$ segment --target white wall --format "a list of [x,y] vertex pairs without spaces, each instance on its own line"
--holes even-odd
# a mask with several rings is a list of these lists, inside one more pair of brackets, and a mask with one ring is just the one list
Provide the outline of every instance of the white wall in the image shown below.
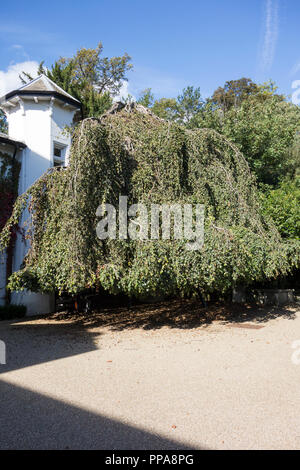
[[69,133],[65,131],[66,126],[71,126],[74,114],[74,110],[67,105],[65,106],[58,101],[54,101],[52,108],[49,101],[40,101],[36,103],[33,101],[24,101],[22,108],[18,106],[11,111],[8,116],[9,132],[10,137],[24,142],[27,147],[24,152],[26,156],[24,155],[22,164],[21,177],[22,185],[20,189],[21,194],[48,169],[53,166],[53,154],[54,142],[67,146],[67,151],[66,160],[67,162],[71,141]]
[[23,192],[51,166],[51,147],[50,143],[51,131],[51,120],[49,114],[49,105],[45,102],[36,103],[32,101],[24,103],[24,114],[22,108],[17,107],[8,115],[9,137],[22,141],[26,144],[27,148],[23,152],[21,176],[20,181],[22,183],[20,187],[20,192]]
[[71,126],[73,120],[74,112],[70,111],[71,110],[66,107],[59,105],[54,105],[53,112],[51,122],[51,131],[52,153],[53,151],[53,142],[59,143],[67,147],[66,156],[65,160],[67,164],[69,159],[69,154],[71,142],[71,138],[69,132],[66,131],[66,126]]
[[30,292],[25,290],[21,292],[12,292],[11,299],[11,303],[17,305],[24,305],[27,307],[27,311],[26,315],[29,316],[44,314],[46,314],[54,312],[55,306],[55,298],[54,294],[43,294]]
[[[64,133],[65,126],[71,126],[74,114],[74,110],[60,104],[57,100],[53,102],[40,100],[37,102],[24,100],[22,105],[15,108],[8,114],[9,136],[10,137],[25,143],[27,147],[23,150],[19,156],[21,163],[21,168],[19,184],[19,194],[23,193],[46,171],[53,166],[53,158],[54,142],[59,143],[64,146],[68,146],[66,160],[67,162],[71,140],[69,134]],[[13,303],[27,305],[27,315],[46,313],[52,312],[54,307],[54,295],[37,294],[27,291],[22,292],[13,292],[11,298]],[[29,248],[20,235],[17,238],[13,262],[13,271],[19,270],[25,256]],[[24,213],[21,223],[28,218],[28,212]]]

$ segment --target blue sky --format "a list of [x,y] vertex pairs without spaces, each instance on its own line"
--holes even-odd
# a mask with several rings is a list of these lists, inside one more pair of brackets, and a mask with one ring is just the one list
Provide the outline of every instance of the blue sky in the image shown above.
[[177,96],[186,85],[200,86],[203,95],[208,96],[227,80],[239,78],[245,76],[260,82],[270,79],[275,80],[281,92],[290,94],[292,81],[300,78],[300,42],[299,38],[300,0],[175,0],[147,1],[91,0],[85,1],[54,0],[50,2],[14,0],[1,5],[0,30],[0,89],[12,86],[18,71],[23,63],[29,69],[35,66],[34,62],[44,60],[48,66],[61,56],[72,56],[79,47],[95,47],[100,40],[104,44],[104,55],[120,55],[126,51],[133,59],[134,71],[130,73],[128,91],[136,97],[145,88],[152,87],[156,97],[167,96]]

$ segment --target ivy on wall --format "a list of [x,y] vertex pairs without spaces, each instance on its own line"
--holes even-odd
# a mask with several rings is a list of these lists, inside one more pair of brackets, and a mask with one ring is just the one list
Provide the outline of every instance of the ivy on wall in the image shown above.
[[12,212],[13,206],[18,190],[18,184],[20,168],[20,163],[14,159],[12,155],[0,151],[0,230],[2,230],[10,216]]
[[[14,205],[18,192],[18,185],[20,169],[20,164],[14,157],[14,156],[0,151],[0,232],[4,227],[12,214]],[[11,225],[7,235],[6,251],[7,255],[7,262],[6,271],[9,276],[11,273],[12,256],[16,238],[16,234],[18,227],[18,223]]]
[[[26,230],[32,244],[22,269],[11,276],[9,286],[13,291],[28,288],[34,291],[50,292],[55,290],[77,293],[87,288],[100,286],[112,293],[122,292],[132,296],[156,295],[160,293],[176,295],[192,294],[201,288],[204,292],[225,292],[240,283],[246,284],[276,277],[289,271],[300,262],[299,243],[283,241],[270,218],[263,217],[257,195],[256,183],[243,156],[235,146],[215,131],[208,129],[188,130],[177,124],[161,120],[140,105],[119,105],[99,119],[88,118],[81,122],[74,133],[69,167],[64,170],[55,168],[48,171],[23,195],[17,199],[12,216],[1,233],[0,242],[2,249],[8,244],[11,228],[18,222],[24,208],[28,206],[31,216],[31,223]],[[140,202],[148,206],[152,203],[197,203],[205,205],[205,240],[203,248],[197,251],[186,251],[185,240],[140,241],[136,240],[99,240],[96,236],[96,207],[105,202],[118,206],[119,195],[129,195],[129,204]]]

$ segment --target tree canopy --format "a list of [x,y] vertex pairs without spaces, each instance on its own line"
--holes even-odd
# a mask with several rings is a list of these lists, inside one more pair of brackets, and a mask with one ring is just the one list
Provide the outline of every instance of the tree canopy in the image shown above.
[[[112,103],[112,97],[118,94],[123,82],[127,80],[127,72],[132,68],[131,57],[126,53],[122,56],[108,58],[103,56],[103,46],[101,41],[96,48],[82,48],[71,58],[61,58],[52,65],[48,70],[41,61],[37,74],[45,74],[58,85],[77,99],[82,102],[83,117],[95,116],[99,116],[109,109]],[[28,74],[24,73],[20,76],[24,83],[34,78]]]
[[186,124],[194,117],[195,117],[204,106],[204,102],[201,97],[200,88],[195,88],[192,86],[187,86],[177,98],[163,98],[155,100],[151,88],[145,89],[141,94],[137,102],[150,109],[156,115],[161,118],[166,120],[175,121],[179,123]]
[[[11,277],[11,289],[28,288],[33,290],[78,292],[84,288],[101,286],[111,292],[124,292],[129,295],[145,295],[158,292],[183,294],[194,292],[200,288],[207,292],[228,290],[238,283],[247,283],[276,277],[299,265],[299,208],[300,109],[278,93],[274,82],[257,84],[248,78],[227,81],[223,87],[218,87],[209,99],[202,99],[199,87],[187,86],[177,98],[164,97],[156,99],[150,87],[143,91],[135,104],[130,95],[117,105],[121,112],[104,114],[110,107],[132,65],[128,54],[111,58],[103,57],[103,47],[101,43],[94,49],[80,49],[72,58],[61,58],[48,69],[41,62],[38,73],[43,73],[82,103],[83,118],[92,117],[100,119],[84,119],[75,130],[69,168],[64,171],[51,171],[17,201],[12,217],[3,231],[0,240],[2,247],[7,246],[10,232],[29,200],[33,226],[28,236],[32,238],[32,245],[23,269]],[[130,196],[132,202],[198,202],[206,205],[205,248],[197,253],[186,253],[178,240],[153,243],[135,241],[101,243],[95,239],[95,211],[100,202],[114,201],[122,191]],[[5,116],[0,113],[0,130],[6,131]],[[27,74],[22,74],[23,81],[33,78]]]
[[[31,247],[21,270],[13,274],[10,280],[10,288],[14,290],[25,288],[47,292],[56,290],[77,293],[89,287],[102,288],[112,293],[122,292],[132,296],[193,294],[200,289],[204,292],[226,292],[238,283],[249,284],[255,281],[275,278],[299,264],[299,245],[295,242],[283,242],[271,219],[262,214],[255,182],[244,157],[237,147],[214,130],[204,129],[190,130],[179,124],[161,120],[140,105],[117,105],[119,111],[106,114],[99,119],[86,119],[79,124],[74,134],[69,168],[62,170],[52,169],[17,200],[12,216],[1,235],[0,242],[3,249],[7,245],[11,226],[16,223],[28,202],[32,218],[32,226],[27,228],[27,235],[31,240]],[[97,207],[106,202],[118,207],[119,194],[129,195],[129,204],[140,202],[147,206],[151,203],[200,203],[205,205],[205,243],[198,251],[188,251],[185,246],[187,240],[176,240],[173,235],[170,240],[100,240],[96,237]]]
[[[251,169],[257,177],[259,183],[276,186],[291,167],[291,150],[295,143],[300,126],[300,109],[276,93],[276,89],[272,83],[258,86],[252,83],[245,89],[230,87],[223,87],[227,90],[224,96],[221,92],[220,97],[225,96],[225,105],[221,97],[219,103],[217,98],[208,101],[204,109],[194,117],[188,126],[192,128],[199,128],[206,127],[214,129],[221,133],[237,145],[247,160]],[[216,91],[213,96],[220,96]]]
[[266,192],[263,197],[264,212],[273,219],[281,234],[285,238],[296,239],[300,240],[300,178],[298,176],[293,180],[286,180],[277,188]]
[[257,93],[259,88],[251,79],[247,78],[242,78],[240,79],[227,81],[223,87],[218,87],[214,92],[212,96],[208,101],[220,109],[225,113],[233,107],[237,107],[246,99],[251,95]]

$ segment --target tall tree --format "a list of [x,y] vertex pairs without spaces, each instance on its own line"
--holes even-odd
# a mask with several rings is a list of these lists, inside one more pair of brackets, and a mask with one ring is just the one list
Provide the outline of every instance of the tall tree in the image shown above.
[[151,88],[146,88],[146,89],[142,91],[137,101],[137,103],[142,105],[148,108],[152,107],[154,103],[154,96],[152,92]]
[[151,109],[152,109],[153,113],[157,115],[159,117],[163,119],[172,121],[177,119],[178,115],[178,104],[175,98],[162,98],[160,99],[155,101]]
[[[122,85],[122,81],[127,81],[127,73],[132,67],[131,58],[126,52],[123,56],[117,57],[102,57],[103,49],[102,42],[94,49],[81,48],[72,58],[61,58],[57,61],[48,69],[41,63],[38,70],[38,74],[43,73],[65,90],[73,96],[81,101],[83,110],[83,117],[100,115],[111,106],[112,101],[112,97],[117,95]],[[21,77],[25,82],[33,77],[23,73]]]
[[208,100],[204,108],[190,121],[190,127],[212,128],[226,136],[239,147],[247,160],[252,170],[256,175],[259,183],[276,186],[287,172],[294,173],[299,146],[295,144],[297,133],[300,129],[300,108],[285,100],[284,96],[277,93],[277,89],[273,82],[257,85],[247,79],[243,79],[235,81],[229,81],[219,94],[220,88],[214,93],[212,98]]
[[162,98],[155,101],[151,88],[145,89],[141,94],[137,102],[142,105],[151,109],[153,113],[162,118],[168,120],[175,121],[186,124],[196,115],[200,112],[204,105],[204,102],[201,97],[200,88],[194,88],[193,86],[189,86],[183,89],[182,94],[177,97],[177,99],[173,98]]
[[297,133],[300,129],[300,109],[296,106],[288,102],[279,100],[276,96],[271,96],[267,99],[261,102],[260,97],[252,96],[245,100],[238,109],[233,108],[227,113],[222,126],[222,132],[239,147],[245,156],[252,170],[256,173],[259,182],[271,185],[276,186],[285,175],[290,166],[290,150],[294,143]]
[[223,87],[216,89],[212,96],[210,100],[212,104],[221,109],[224,113],[233,107],[238,107],[244,99],[245,100],[250,94],[256,94],[259,90],[258,85],[253,82],[250,78],[242,78],[240,79],[227,81]]
[[272,190],[266,191],[262,198],[264,213],[271,216],[282,236],[282,237],[300,240],[300,212],[299,208],[300,204],[300,177],[297,177],[292,180],[283,181],[281,185],[277,188]]
[[194,88],[193,86],[189,86],[184,88],[182,94],[177,97],[178,109],[178,118],[184,123],[188,123],[196,114],[200,112],[203,107],[204,103],[201,97],[200,88]]

